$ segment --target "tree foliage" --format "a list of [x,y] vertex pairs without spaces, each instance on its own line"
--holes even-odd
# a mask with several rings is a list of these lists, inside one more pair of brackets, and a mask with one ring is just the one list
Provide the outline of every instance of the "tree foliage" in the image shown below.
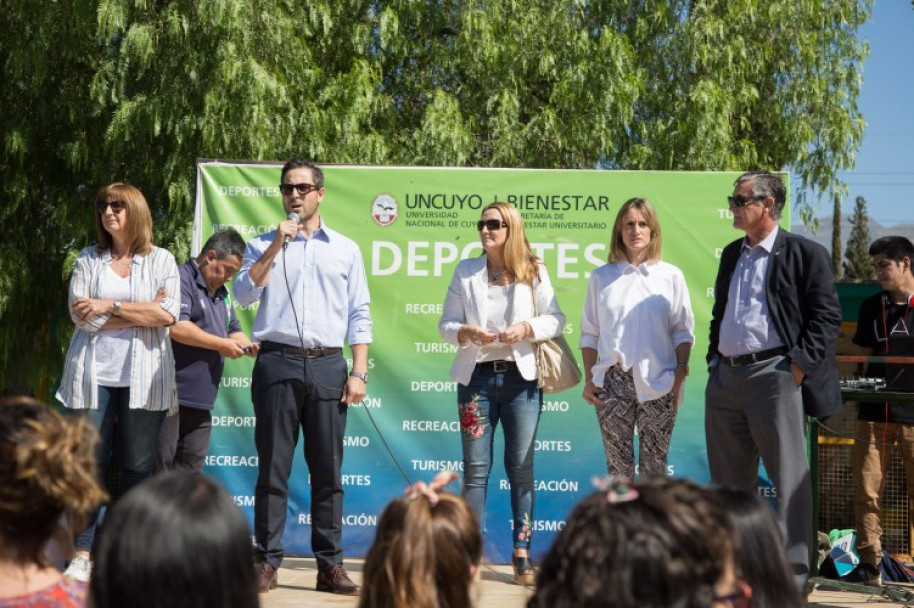
[[186,258],[191,226],[196,158],[277,159],[303,155],[330,163],[684,170],[791,169],[812,191],[829,194],[841,190],[837,172],[852,167],[864,123],[856,105],[866,45],[855,38],[858,27],[868,19],[872,0],[482,0],[470,3],[453,0],[265,0],[255,3],[242,0],[84,0],[77,2],[7,0],[0,14],[2,80],[0,90],[0,389],[13,383],[35,391],[41,378],[56,378],[72,328],[64,309],[67,282],[74,253],[93,240],[91,201],[97,188],[116,179],[134,183],[145,193],[154,211],[157,243]]
[[851,222],[851,229],[845,254],[844,273],[844,278],[848,280],[874,280],[872,261],[868,253],[868,249],[871,242],[868,225],[869,219],[866,208],[866,201],[864,197],[858,196],[855,202],[855,207]]

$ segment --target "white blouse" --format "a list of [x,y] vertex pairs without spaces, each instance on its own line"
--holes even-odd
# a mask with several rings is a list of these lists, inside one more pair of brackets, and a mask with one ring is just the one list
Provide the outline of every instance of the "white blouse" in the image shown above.
[[580,347],[597,350],[598,358],[592,370],[594,384],[600,386],[608,369],[618,363],[626,371],[631,369],[638,399],[643,402],[659,398],[672,390],[676,365],[675,347],[683,343],[694,343],[694,320],[688,291],[683,274],[677,267],[662,261],[655,263],[643,263],[636,268],[627,262],[609,263],[595,270],[590,278],[581,321]]

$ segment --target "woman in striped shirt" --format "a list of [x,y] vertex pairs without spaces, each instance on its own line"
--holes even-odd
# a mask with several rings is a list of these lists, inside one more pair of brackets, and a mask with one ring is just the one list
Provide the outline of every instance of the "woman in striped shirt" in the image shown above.
[[[56,396],[67,408],[82,411],[99,431],[101,438],[98,451],[99,472],[103,475],[109,463],[113,438],[117,436],[119,462],[114,463],[119,471],[122,483],[118,490],[125,492],[151,474],[158,431],[166,413],[177,406],[173,356],[167,329],[179,317],[180,289],[178,269],[173,257],[168,251],[154,246],[151,214],[143,194],[135,187],[122,183],[113,183],[101,189],[96,198],[96,230],[99,244],[82,249],[75,263],[69,290],[70,313],[76,327],[67,355],[62,382]],[[78,580],[88,580],[91,567],[90,554],[94,541],[97,517],[92,517],[88,527],[76,537],[77,554],[65,574]]]

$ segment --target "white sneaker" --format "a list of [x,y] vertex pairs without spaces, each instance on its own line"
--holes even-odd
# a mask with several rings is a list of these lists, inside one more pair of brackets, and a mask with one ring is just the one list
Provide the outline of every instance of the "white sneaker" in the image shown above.
[[92,563],[88,557],[84,555],[76,555],[70,563],[64,573],[64,576],[73,580],[84,582],[89,582],[92,567]]

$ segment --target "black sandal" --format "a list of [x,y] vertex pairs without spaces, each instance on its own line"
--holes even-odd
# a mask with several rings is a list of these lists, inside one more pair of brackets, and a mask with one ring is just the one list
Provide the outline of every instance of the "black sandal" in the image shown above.
[[519,583],[525,585],[533,585],[535,582],[535,573],[532,562],[530,561],[529,556],[522,556],[512,555],[512,562],[514,570],[514,579]]

